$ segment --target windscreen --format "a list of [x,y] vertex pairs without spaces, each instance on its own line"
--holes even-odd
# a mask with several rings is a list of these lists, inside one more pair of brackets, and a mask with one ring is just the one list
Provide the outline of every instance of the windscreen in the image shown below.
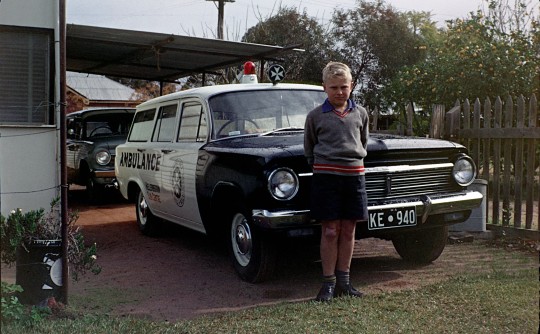
[[87,117],[85,121],[86,133],[86,137],[90,139],[96,137],[118,135],[127,135],[134,115],[133,113],[119,113],[115,114],[101,114]]
[[308,112],[324,102],[326,95],[323,91],[309,90],[276,90],[245,91],[231,92],[212,97],[209,101],[213,124],[213,138],[221,138],[245,134],[268,132],[277,129],[290,127],[303,128]]

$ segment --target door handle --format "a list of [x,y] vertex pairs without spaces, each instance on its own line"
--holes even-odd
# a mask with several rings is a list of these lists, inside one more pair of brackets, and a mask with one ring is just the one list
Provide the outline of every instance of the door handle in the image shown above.
[[165,154],[167,154],[175,152],[175,150],[171,149],[162,149],[161,152]]

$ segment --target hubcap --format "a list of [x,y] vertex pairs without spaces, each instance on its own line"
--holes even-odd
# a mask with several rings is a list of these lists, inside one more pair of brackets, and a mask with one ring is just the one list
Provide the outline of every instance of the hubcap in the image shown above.
[[247,266],[251,258],[252,246],[252,237],[249,225],[247,222],[245,217],[241,214],[236,214],[232,222],[231,235],[234,255],[239,264],[243,266]]
[[141,224],[143,225],[147,222],[146,221],[148,206],[142,192],[139,195],[139,206],[138,204],[139,212],[139,216]]

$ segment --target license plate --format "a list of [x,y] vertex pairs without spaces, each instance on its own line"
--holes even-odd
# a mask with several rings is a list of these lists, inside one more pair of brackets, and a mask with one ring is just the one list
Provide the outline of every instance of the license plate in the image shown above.
[[390,228],[413,226],[417,225],[416,209],[414,208],[399,208],[383,210],[369,210],[368,230],[376,230]]

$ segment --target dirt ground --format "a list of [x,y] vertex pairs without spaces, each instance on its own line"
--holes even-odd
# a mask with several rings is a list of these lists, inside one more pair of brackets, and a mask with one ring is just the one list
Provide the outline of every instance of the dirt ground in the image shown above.
[[[115,315],[129,315],[161,321],[176,321],[219,312],[239,310],[256,306],[287,302],[306,302],[312,300],[318,290],[320,282],[320,264],[314,251],[298,247],[284,247],[276,277],[269,281],[257,284],[242,282],[235,273],[227,254],[219,248],[213,247],[203,235],[177,226],[167,225],[164,237],[150,238],[142,235],[137,228],[133,204],[129,204],[115,196],[107,199],[100,205],[89,206],[82,201],[82,189],[70,190],[70,207],[79,211],[80,218],[78,222],[83,228],[87,242],[96,242],[98,247],[98,261],[102,268],[100,275],[87,274],[77,282],[69,282],[69,302],[88,312],[105,312]],[[518,257],[504,249],[490,247],[477,238],[472,242],[449,244],[439,259],[433,263],[422,267],[408,265],[400,259],[390,242],[377,239],[365,239],[357,242],[351,270],[351,280],[356,287],[368,294],[418,288],[424,285],[441,281],[464,272],[486,272],[496,270],[512,270],[518,268],[538,268],[538,254],[531,253]],[[14,269],[2,267],[2,280],[14,282]]]

